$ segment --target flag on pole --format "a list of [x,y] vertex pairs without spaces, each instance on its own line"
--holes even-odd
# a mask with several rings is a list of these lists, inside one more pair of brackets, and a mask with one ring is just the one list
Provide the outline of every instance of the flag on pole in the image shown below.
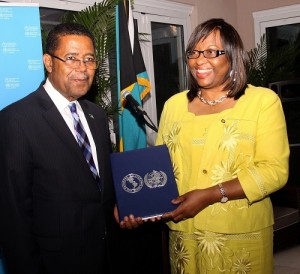
[[118,92],[119,105],[121,110],[119,117],[119,125],[120,141],[119,148],[121,152],[146,147],[146,133],[145,126],[139,117],[132,113],[126,104],[126,100],[122,99],[122,93],[125,91],[129,91],[135,100],[142,106],[142,101],[149,92],[151,87],[143,59],[139,42],[137,25],[133,18],[131,6],[128,0],[120,0],[116,8],[116,38],[117,60]]

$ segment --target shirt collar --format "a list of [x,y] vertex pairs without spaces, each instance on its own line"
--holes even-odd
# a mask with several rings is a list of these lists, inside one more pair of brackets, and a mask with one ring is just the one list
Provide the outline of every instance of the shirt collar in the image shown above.
[[[70,103],[70,101],[65,98],[59,91],[55,89],[49,80],[47,77],[47,79],[43,87],[44,87],[47,93],[48,94],[55,105],[60,112],[64,111],[68,106]],[[73,101],[71,102],[75,102],[77,106],[79,105],[77,101]]]

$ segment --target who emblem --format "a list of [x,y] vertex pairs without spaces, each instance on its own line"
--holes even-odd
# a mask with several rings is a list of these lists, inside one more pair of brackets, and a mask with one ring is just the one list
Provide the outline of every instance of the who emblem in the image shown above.
[[162,171],[158,171],[154,170],[151,172],[147,173],[144,177],[144,181],[147,187],[152,188],[157,188],[164,187],[167,182],[167,174]]

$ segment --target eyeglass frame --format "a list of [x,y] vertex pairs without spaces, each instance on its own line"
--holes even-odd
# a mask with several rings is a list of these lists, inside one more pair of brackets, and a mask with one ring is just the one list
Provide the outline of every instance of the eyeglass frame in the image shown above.
[[[67,66],[68,66],[75,69],[80,67],[81,63],[81,62],[85,64],[86,68],[92,70],[96,70],[99,66],[99,60],[88,61],[88,60],[73,59],[69,59],[65,60],[55,55],[48,53],[47,54],[54,58],[59,60],[67,64]],[[75,62],[76,64],[76,62],[80,65],[78,65],[74,67],[73,67],[67,63],[68,61]],[[87,64],[91,63],[89,64],[94,63],[96,64],[96,67],[94,68],[89,68]]]
[[[227,53],[223,50],[216,50],[212,49],[209,49],[205,50],[201,50],[203,51],[195,50],[188,51],[186,55],[187,59],[195,59],[199,58],[201,53],[202,53],[205,58],[208,59],[212,59],[220,56],[221,55],[226,54]],[[215,54],[217,55],[213,57],[209,57],[205,56],[205,52],[210,52],[209,51],[217,53]],[[188,54],[192,52],[197,52],[198,54],[198,56],[196,57],[189,57]]]

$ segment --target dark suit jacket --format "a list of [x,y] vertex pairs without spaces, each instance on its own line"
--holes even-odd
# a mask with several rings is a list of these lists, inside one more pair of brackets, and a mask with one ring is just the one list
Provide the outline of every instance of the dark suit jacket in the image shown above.
[[78,144],[52,101],[41,85],[37,90],[21,100],[7,107],[0,112],[0,123],[1,127],[0,142],[0,171],[1,176],[0,189],[1,234],[3,243],[5,261],[8,268],[8,273],[18,274],[75,273],[82,274],[103,273],[104,255],[104,244],[113,214],[114,196],[109,156],[111,148],[107,118],[103,110],[98,106],[86,100],[79,100],[84,112],[96,145],[100,175],[103,184],[101,193],[98,188]]

